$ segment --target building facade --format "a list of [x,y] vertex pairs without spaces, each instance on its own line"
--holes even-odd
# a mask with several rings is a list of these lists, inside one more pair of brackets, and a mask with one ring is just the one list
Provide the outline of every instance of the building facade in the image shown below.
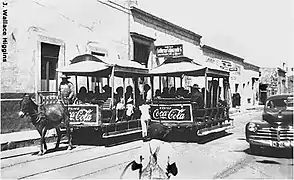
[[[191,31],[174,24],[163,19],[146,12],[140,9],[135,6],[132,6],[131,9],[132,16],[130,30],[130,35],[132,40],[131,45],[131,59],[139,62],[145,65],[150,69],[158,66],[164,61],[166,57],[182,55],[188,57],[201,64],[203,63],[203,56],[200,46],[201,38],[203,37]],[[170,79],[162,79],[162,87],[173,86],[179,86],[179,81],[175,82]],[[189,78],[185,77],[183,85],[187,87],[191,83]],[[157,90],[159,87],[158,83],[159,79],[155,79],[154,85]]]
[[213,65],[230,72],[230,87],[232,100],[231,101],[233,107],[240,106],[246,108],[257,104],[258,95],[257,94],[259,88],[258,84],[259,72],[259,67],[256,66],[246,62],[245,63],[243,58],[233,55],[215,48],[207,45],[203,45],[202,48],[205,59],[205,64],[208,66]]
[[264,68],[260,68],[260,93],[260,103],[263,104],[265,103],[265,99],[270,96],[278,94],[283,94],[287,93],[286,80],[286,71],[278,67],[276,68],[268,68],[262,67]]
[[[130,14],[128,9],[118,4],[107,1],[92,0],[86,1],[69,1],[71,0],[59,1],[55,0],[49,1],[41,1],[19,0],[10,2],[8,6],[9,12],[9,20],[7,32],[7,58],[5,62],[1,62],[1,133],[30,129],[34,129],[28,119],[19,119],[18,115],[19,107],[19,101],[25,92],[37,97],[37,93],[41,91],[56,91],[60,82],[60,73],[55,69],[69,64],[72,59],[77,56],[85,53],[94,54],[103,58],[108,58],[120,60],[128,60],[129,44],[129,27],[128,22]],[[78,78],[79,83],[86,86],[86,82],[84,78]],[[75,79],[70,79],[73,83]]]
[[[244,70],[243,63],[244,59],[226,53],[207,46],[201,47],[201,36],[191,31],[146,12],[138,8],[135,1],[116,0],[112,1],[104,0],[72,1],[68,0],[60,1],[54,0],[37,2],[26,0],[18,0],[9,3],[9,24],[7,32],[8,50],[6,61],[1,62],[1,106],[2,110],[1,117],[1,127],[7,127],[11,121],[20,121],[16,113],[19,109],[18,102],[25,92],[36,96],[41,91],[57,91],[61,73],[56,72],[56,68],[68,65],[73,58],[82,54],[92,54],[104,58],[120,61],[136,61],[150,69],[154,68],[163,62],[166,57],[177,55],[187,56],[199,64],[216,63],[231,72],[232,91],[241,93],[243,83],[241,75]],[[168,79],[157,80],[162,82],[163,86],[179,86],[180,81],[173,81]],[[34,128],[27,122],[11,129],[27,129]],[[78,82],[79,86],[86,86],[87,80],[79,77]],[[183,85],[187,87],[193,84],[189,78],[185,77]],[[155,89],[159,88],[155,80]],[[30,11],[23,11],[23,9],[30,9]]]
[[[86,1],[65,1],[61,2],[57,1],[46,1],[38,3],[24,0],[25,1],[17,1],[10,3],[9,11],[8,48],[8,57],[6,62],[1,62],[2,81],[1,85],[2,93],[35,93],[38,91],[56,91],[59,80],[60,73],[56,73],[56,68],[69,64],[71,59],[78,55],[86,53],[93,53],[102,57],[128,60],[128,11],[120,6],[114,7],[115,5],[94,0]],[[29,9],[34,9],[34,11],[24,12],[22,8]],[[70,3],[72,8],[67,8]]]

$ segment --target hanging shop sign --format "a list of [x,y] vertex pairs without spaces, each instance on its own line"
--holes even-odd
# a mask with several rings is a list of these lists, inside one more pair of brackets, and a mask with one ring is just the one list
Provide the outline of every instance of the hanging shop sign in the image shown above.
[[216,65],[220,67],[220,68],[230,72],[231,75],[241,75],[241,66],[236,64],[237,63],[234,63],[230,61],[222,60],[209,57],[206,60],[206,62],[215,64]]
[[179,56],[183,55],[183,45],[181,44],[177,44],[179,45],[169,45],[157,46],[155,47],[156,51],[157,58],[158,57],[168,57]]

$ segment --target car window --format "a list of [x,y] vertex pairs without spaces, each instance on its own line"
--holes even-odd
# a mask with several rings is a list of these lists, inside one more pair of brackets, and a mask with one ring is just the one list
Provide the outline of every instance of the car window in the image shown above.
[[290,109],[293,108],[293,97],[287,97],[289,98],[284,98],[271,100],[266,103],[266,107],[272,109],[276,109],[285,108],[289,109],[288,108]]
[[268,101],[267,106],[267,108],[271,108],[272,109],[277,108],[286,107],[286,104],[285,100],[287,99],[276,99]]

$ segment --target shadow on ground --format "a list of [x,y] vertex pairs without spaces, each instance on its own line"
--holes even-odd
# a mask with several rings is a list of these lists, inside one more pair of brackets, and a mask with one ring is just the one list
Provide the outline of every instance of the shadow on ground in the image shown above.
[[192,143],[205,144],[217,139],[219,139],[228,136],[233,134],[231,133],[225,132],[213,133],[205,136],[199,137],[196,136],[196,134],[189,132],[181,132],[173,131],[172,133],[168,134],[164,141],[173,142],[177,142]]
[[[233,152],[243,152],[249,155],[257,156],[262,157],[280,158],[293,159],[293,149],[286,149],[268,148],[260,148],[260,150],[258,152],[252,153],[250,149],[251,148],[247,148],[247,149],[239,151],[237,150]],[[270,163],[272,162],[268,162],[264,161],[265,162],[258,162],[261,163]]]
[[[48,149],[45,154],[48,154],[61,151],[67,151],[68,146],[66,145],[67,146],[60,147],[56,149],[54,148]],[[38,155],[39,151],[37,151],[32,153],[30,154],[32,155]],[[62,144],[64,144],[62,143],[67,144],[67,141],[66,143],[64,142],[60,143]],[[73,150],[75,148],[77,148],[73,146],[72,149]]]
[[119,137],[107,138],[108,139],[102,138],[102,131],[100,130],[96,130],[92,128],[80,128],[82,129],[75,130],[73,134],[73,141],[72,141],[74,145],[80,145],[99,146],[104,146],[108,147],[131,142],[142,139],[141,137],[141,133],[132,134]]

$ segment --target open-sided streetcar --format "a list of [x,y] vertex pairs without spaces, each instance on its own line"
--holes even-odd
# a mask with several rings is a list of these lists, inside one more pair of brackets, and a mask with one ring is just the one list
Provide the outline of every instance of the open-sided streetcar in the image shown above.
[[[89,128],[102,133],[96,138],[111,139],[142,133],[142,125],[149,113],[149,120],[147,124],[158,123],[168,128],[170,133],[176,130],[192,133],[191,137],[196,139],[199,137],[218,132],[222,132],[233,127],[233,119],[229,118],[229,72],[223,70],[218,68],[211,68],[195,63],[193,60],[183,56],[167,58],[161,65],[151,70],[149,70],[140,64],[133,61],[121,61],[113,62],[88,54],[84,54],[74,58],[69,65],[56,69],[61,73],[68,76],[73,77],[76,91],[76,101],[68,106],[70,117],[70,124],[73,130]],[[58,100],[57,92],[39,92],[41,99],[41,103],[53,103]],[[197,78],[195,82],[200,83],[199,77],[202,80],[203,88],[185,85],[189,90],[183,87],[183,77]],[[142,104],[147,104],[148,108],[146,112],[139,111]],[[150,79],[150,84],[147,89],[144,88],[149,77]],[[173,87],[168,86],[172,79],[173,81]],[[84,77],[84,81],[80,80]]]
[[[181,56],[168,58],[159,66],[149,71],[149,74],[152,78],[152,82],[155,83],[155,77],[158,78],[158,89],[152,89],[155,94],[150,107],[150,123],[160,123],[170,129],[170,133],[177,131],[185,133],[189,133],[190,138],[196,139],[202,136],[218,132],[222,132],[233,127],[233,120],[229,116],[229,72],[223,70],[217,67],[211,68],[203,66],[186,57]],[[197,85],[190,86],[188,90],[183,87],[183,77],[190,77],[191,79],[196,78],[195,83],[200,84],[201,79],[204,86],[205,87],[201,88]],[[173,83],[162,85],[162,79],[170,78]],[[196,88],[200,90],[192,90]],[[153,88],[155,84],[151,85]]]
[[[136,101],[138,93],[137,82],[139,76],[143,76],[148,73],[148,69],[133,61],[119,61],[119,63],[104,59],[102,60],[96,56],[88,54],[84,54],[74,58],[69,65],[57,69],[57,71],[62,72],[62,74],[72,77],[71,81],[75,86],[77,99],[73,104],[69,104],[68,106],[70,117],[70,124],[73,130],[89,127],[94,130],[102,132],[102,139],[115,138],[119,136],[124,136],[134,134],[141,133],[140,113],[138,113],[138,102]],[[57,92],[38,92],[42,103],[53,103],[58,100]],[[85,81],[87,87],[78,84]],[[125,93],[126,89],[131,89],[133,92]],[[120,97],[118,97],[117,88],[120,88]],[[83,94],[81,89],[87,89]],[[128,87],[126,87],[126,80],[128,80]],[[80,80],[84,77],[84,81]],[[103,93],[101,89],[105,91]],[[121,82],[120,84],[116,82]]]

